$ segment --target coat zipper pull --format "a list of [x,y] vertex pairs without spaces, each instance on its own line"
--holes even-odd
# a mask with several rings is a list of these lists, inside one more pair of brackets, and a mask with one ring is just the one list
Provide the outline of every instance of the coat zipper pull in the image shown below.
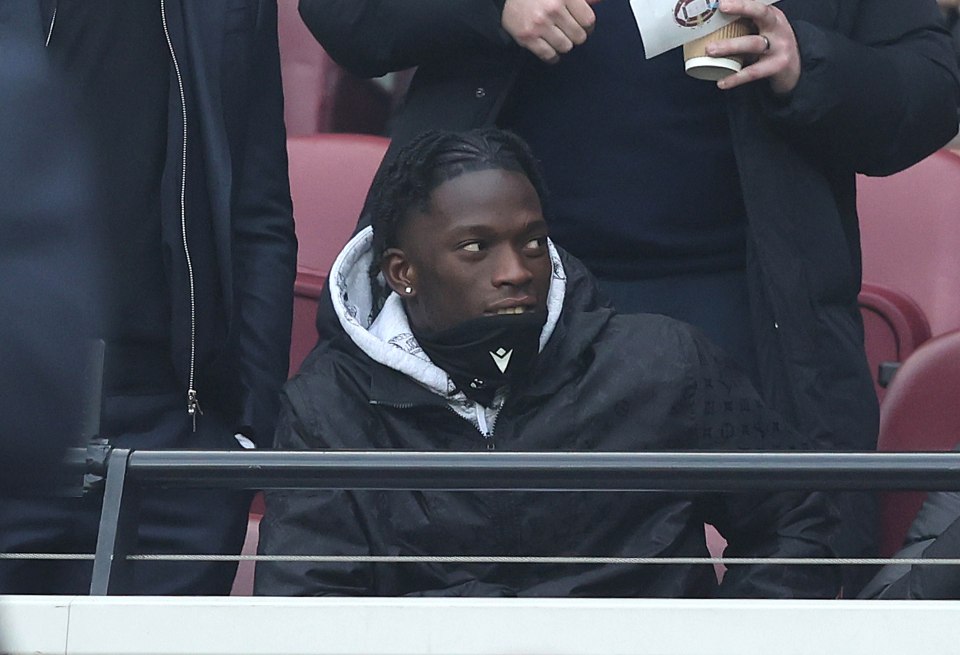
[[486,417],[484,408],[479,403],[475,403],[475,412],[478,424],[478,428],[483,436],[486,443],[487,450],[494,450],[495,446],[493,438],[493,434],[489,427]]
[[197,414],[202,415],[203,413],[200,407],[196,391],[191,388],[188,392],[188,400],[187,409],[188,413],[192,419],[193,425],[193,432],[196,432]]

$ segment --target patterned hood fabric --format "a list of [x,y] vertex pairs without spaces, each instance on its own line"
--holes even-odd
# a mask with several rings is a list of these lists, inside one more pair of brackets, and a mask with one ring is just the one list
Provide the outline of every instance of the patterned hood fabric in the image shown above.
[[[391,292],[378,314],[373,316],[373,301],[369,272],[372,261],[372,228],[368,227],[357,234],[344,248],[333,264],[331,275],[332,284],[331,295],[335,311],[342,327],[356,345],[373,360],[409,376],[428,389],[445,398],[457,412],[465,415],[468,408],[473,422],[474,404],[458,391],[447,374],[432,362],[419,345],[411,330],[399,295]],[[558,253],[553,243],[547,240],[553,270],[547,302],[548,316],[541,334],[539,346],[542,351],[553,333],[559,319],[566,290],[566,276]]]

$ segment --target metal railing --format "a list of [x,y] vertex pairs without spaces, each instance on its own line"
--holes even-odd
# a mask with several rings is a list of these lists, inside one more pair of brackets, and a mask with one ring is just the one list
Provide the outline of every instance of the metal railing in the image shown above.
[[263,489],[300,488],[326,489],[427,490],[621,491],[773,491],[960,490],[960,452],[924,453],[717,452],[576,453],[536,452],[297,451],[146,451],[97,446],[68,453],[67,467],[75,473],[83,472],[87,489],[102,487],[103,499],[90,595],[122,593],[129,588],[131,559],[136,540],[139,490],[144,487]]

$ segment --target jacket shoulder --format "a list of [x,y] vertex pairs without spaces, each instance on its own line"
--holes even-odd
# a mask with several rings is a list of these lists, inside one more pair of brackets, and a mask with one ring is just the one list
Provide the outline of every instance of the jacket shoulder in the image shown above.
[[347,448],[370,447],[371,443],[360,444],[350,441],[361,435],[373,435],[375,419],[369,400],[370,377],[373,364],[362,353],[343,347],[344,336],[318,344],[303,363],[298,373],[285,384],[282,391],[282,413],[277,435],[277,448]]
[[673,318],[655,314],[614,314],[600,338],[614,343],[617,350],[630,357],[638,357],[647,362],[675,362],[683,365],[686,370],[691,367],[699,360],[701,351],[711,351],[711,346],[696,328]]

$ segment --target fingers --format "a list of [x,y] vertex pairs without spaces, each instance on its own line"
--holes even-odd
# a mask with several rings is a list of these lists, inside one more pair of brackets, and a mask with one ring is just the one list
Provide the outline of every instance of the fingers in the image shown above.
[[567,9],[574,21],[584,30],[585,34],[589,34],[593,31],[596,20],[595,14],[591,7],[592,4],[595,4],[601,0],[586,0],[586,2],[571,2],[567,4]]
[[559,59],[559,55],[569,52],[572,48],[585,42],[595,23],[595,15],[590,6],[592,0],[506,0],[502,15],[502,25],[518,44],[528,49],[545,62],[554,63]]
[[542,31],[542,35],[537,38],[530,41],[528,49],[544,61],[548,63],[556,63],[559,59],[560,54],[568,53],[574,47],[574,43],[562,30],[555,26],[549,26]]
[[[718,81],[719,89],[727,90],[762,79],[768,79],[774,94],[788,94],[795,88],[800,76],[799,60],[795,49],[791,50],[780,44],[776,44],[768,37],[768,42],[758,35],[753,35],[719,42],[706,49],[709,56],[725,56],[736,54],[756,56],[756,62],[745,67],[739,72]],[[765,47],[770,41],[770,49]]]
[[732,89],[757,80],[774,77],[780,69],[779,64],[765,58],[761,58],[755,63],[745,67],[740,71],[720,80],[717,84],[720,89],[727,90]]
[[797,86],[801,72],[801,65],[798,47],[793,29],[786,17],[777,7],[753,0],[720,0],[719,7],[721,12],[753,20],[760,34],[738,37],[709,44],[706,51],[709,56],[733,56],[757,57],[756,62],[744,68],[739,72],[718,82],[720,89],[731,89],[756,80],[768,78],[772,90],[778,94],[788,94]]
[[706,54],[715,57],[721,57],[735,55],[752,55],[759,56],[769,51],[772,47],[772,42],[768,37],[761,35],[748,35],[725,40],[709,43],[706,48]]
[[764,4],[755,0],[720,0],[719,4],[719,8],[722,13],[748,18],[753,21],[761,32],[765,32],[776,27],[778,11],[774,11],[772,5]]

